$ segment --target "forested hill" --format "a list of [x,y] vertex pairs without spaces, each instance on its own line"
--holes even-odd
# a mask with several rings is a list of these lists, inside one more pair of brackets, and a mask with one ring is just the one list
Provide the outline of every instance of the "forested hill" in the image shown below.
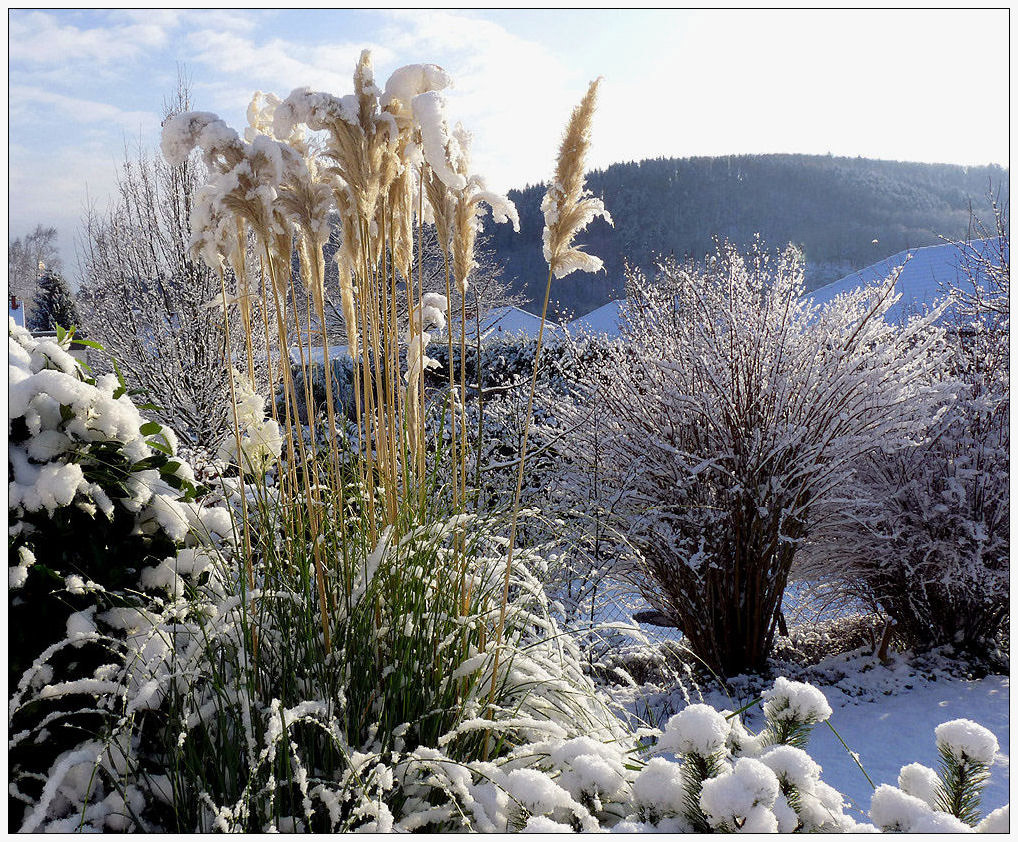
[[[904,249],[939,243],[939,236],[964,237],[969,220],[969,203],[984,220],[991,220],[987,196],[991,185],[1006,195],[1010,173],[998,166],[969,167],[809,155],[748,155],[712,158],[658,159],[618,164],[588,174],[587,187],[603,199],[615,222],[614,229],[599,219],[578,239],[605,262],[605,271],[595,275],[577,272],[553,283],[553,312],[580,315],[622,295],[624,260],[649,271],[657,254],[699,257],[711,249],[715,233],[744,246],[758,231],[769,246],[780,247],[792,242],[803,246],[808,264],[807,283],[814,288]],[[521,234],[514,234],[508,225],[488,226],[498,257],[506,262],[506,277],[534,303],[540,301],[547,276],[541,245],[543,219],[539,206],[546,188],[536,185],[509,192],[520,213]]]

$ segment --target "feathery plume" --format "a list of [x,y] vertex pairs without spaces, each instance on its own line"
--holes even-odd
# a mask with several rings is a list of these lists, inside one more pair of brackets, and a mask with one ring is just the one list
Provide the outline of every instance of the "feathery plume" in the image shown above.
[[572,244],[573,238],[599,215],[612,225],[613,220],[600,199],[594,197],[584,189],[584,176],[585,160],[590,144],[590,132],[600,77],[591,83],[587,93],[572,113],[561,144],[554,177],[541,206],[546,222],[543,238],[545,259],[555,277],[560,278],[578,269],[591,272],[599,271],[603,266],[601,259]]
[[487,189],[486,181],[481,175],[469,175],[471,136],[458,123],[453,134],[459,154],[455,164],[456,170],[464,177],[465,185],[462,189],[455,191],[452,219],[452,249],[454,273],[458,292],[462,298],[469,288],[468,277],[475,264],[474,255],[477,234],[482,228],[481,218],[485,212],[482,202],[490,207],[494,221],[498,223],[511,222],[516,233],[520,230],[518,212],[513,202],[506,197]]

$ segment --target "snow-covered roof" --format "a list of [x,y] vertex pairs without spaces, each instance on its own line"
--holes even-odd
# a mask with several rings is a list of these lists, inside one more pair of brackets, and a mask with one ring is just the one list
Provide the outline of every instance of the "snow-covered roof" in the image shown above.
[[[902,266],[895,289],[902,297],[889,309],[886,317],[888,321],[900,323],[912,315],[926,311],[942,300],[949,285],[970,286],[962,269],[966,258],[984,254],[988,258],[996,254],[995,240],[974,240],[969,243],[960,245],[950,243],[907,250],[898,253],[818,289],[811,294],[813,301],[821,305],[827,304],[836,296],[862,286],[881,282]],[[986,278],[980,278],[980,284],[986,284]]]
[[625,299],[618,299],[605,304],[589,313],[568,323],[565,327],[571,335],[585,334],[610,338],[617,338],[620,334],[620,329],[622,309],[625,304]]
[[[541,320],[539,316],[514,306],[506,306],[491,309],[481,320],[480,333],[482,341],[492,338],[512,337],[532,339],[536,339],[540,328]],[[545,339],[558,334],[561,329],[559,325],[550,321],[545,322]],[[477,337],[476,324],[468,319],[466,332],[468,337]]]

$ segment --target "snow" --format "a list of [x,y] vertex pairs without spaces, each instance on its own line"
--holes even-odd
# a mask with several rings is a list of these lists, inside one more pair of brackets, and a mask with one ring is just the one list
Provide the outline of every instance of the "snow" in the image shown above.
[[506,789],[510,795],[532,813],[540,814],[554,811],[557,807],[570,807],[574,802],[568,793],[541,771],[534,769],[517,769],[510,772],[506,779]]
[[759,759],[773,771],[781,781],[786,782],[807,791],[813,791],[821,775],[821,767],[803,750],[793,746],[785,745],[771,747]]
[[616,338],[620,335],[625,299],[616,299],[568,323],[564,326],[572,337],[582,333],[611,339]]
[[714,825],[725,824],[733,827],[737,819],[746,821],[745,832],[776,832],[777,820],[769,808],[773,805],[779,793],[779,782],[773,771],[759,760],[744,757],[737,760],[731,772],[705,781],[702,787],[700,806]]
[[[526,311],[514,306],[492,308],[481,320],[480,331],[482,343],[490,338],[514,337],[525,339],[536,339],[540,328],[540,316]],[[546,320],[544,330],[544,340],[546,344],[557,339],[561,334],[561,327],[556,323]],[[468,320],[466,334],[469,341],[476,341],[477,331],[476,322]]]
[[[282,434],[277,421],[265,416],[265,399],[256,392],[248,377],[234,368],[232,374],[234,379],[235,419],[240,434],[239,443],[236,433],[225,438],[219,450],[219,458],[240,465],[240,455],[243,454],[243,465],[245,472],[263,474],[279,457],[282,451]],[[168,524],[162,521],[164,527],[170,528]]]
[[768,718],[779,720],[794,720],[807,723],[817,723],[825,721],[831,716],[832,710],[822,692],[816,688],[800,682],[791,681],[783,676],[778,676],[772,689],[764,691],[763,696],[765,700],[764,710]]
[[900,770],[898,778],[898,787],[909,795],[919,798],[932,808],[934,806],[937,796],[937,791],[940,784],[939,778],[934,770],[920,763],[909,763]]
[[439,91],[428,91],[413,97],[412,108],[414,117],[420,125],[425,159],[437,176],[445,185],[454,190],[462,190],[466,185],[466,179],[453,168],[459,145],[450,135],[445,117],[446,99]]
[[[302,350],[296,347],[290,347],[290,355],[291,361],[295,364],[299,364],[301,360],[301,352],[303,349],[303,355],[305,362],[314,363],[320,363],[324,362],[325,354],[323,346],[304,346]],[[335,346],[330,345],[329,352],[329,356],[331,360],[342,359],[349,359],[350,355],[347,346],[343,345]]]
[[886,831],[912,832],[920,820],[929,813],[930,809],[924,801],[887,784],[881,784],[873,794],[871,805],[871,818],[877,826]]
[[655,820],[666,813],[678,811],[681,807],[684,791],[684,777],[680,765],[668,761],[663,758],[657,757],[650,760],[638,774],[633,784],[632,791],[634,803],[648,819]]
[[569,825],[556,822],[544,816],[532,816],[527,821],[522,832],[527,833],[572,833],[573,829]]
[[977,827],[977,832],[988,833],[1008,833],[1010,829],[1009,824],[1009,805],[1006,805],[991,812]]
[[404,106],[409,109],[414,98],[425,92],[445,89],[452,85],[452,78],[440,67],[433,64],[415,64],[402,67],[393,72],[386,83],[381,101],[382,108],[387,108],[395,98]]
[[520,224],[518,210],[513,202],[503,195],[484,188],[484,180],[477,176],[473,176],[472,181],[476,182],[479,188],[472,198],[479,202],[482,201],[488,204],[491,209],[492,216],[495,222],[502,224],[507,222],[511,223],[515,232],[519,234]]
[[[950,243],[902,251],[820,288],[811,294],[813,302],[820,305],[827,305],[838,295],[848,292],[860,286],[879,283],[894,273],[898,267],[903,267],[896,283],[895,291],[902,297],[888,309],[885,319],[893,323],[901,323],[914,314],[925,312],[944,299],[947,285],[968,286],[960,267],[965,259],[965,250],[971,249],[971,255],[990,255],[990,240],[975,240],[963,247]],[[985,278],[980,278],[981,283],[986,284]]]
[[[801,792],[811,790],[799,815],[820,827],[843,809],[857,821],[866,821],[874,788],[831,728],[836,730],[876,785],[886,784],[925,803],[933,783],[929,776],[940,760],[935,737],[936,726],[964,717],[984,727],[999,744],[982,797],[981,812],[985,815],[1009,802],[1009,677],[994,674],[974,680],[955,675],[950,661],[939,655],[918,657],[897,652],[887,664],[860,651],[832,657],[799,673],[821,693],[832,712],[828,721],[814,726],[804,752],[787,746],[766,748],[760,754],[749,744],[741,753],[755,757],[773,770],[779,779],[797,780]],[[642,686],[614,686],[611,691],[616,700],[635,711],[680,712],[691,705],[689,696],[699,703],[696,691],[666,678],[667,684],[648,683]],[[663,758],[655,758],[634,782],[633,803],[644,807],[640,819],[657,821],[652,805],[662,801],[671,771]],[[759,691],[747,686],[731,696],[716,689],[705,692],[702,701],[717,708],[739,709],[760,696]],[[946,733],[966,742],[971,750],[989,751],[990,739],[954,725]],[[741,717],[752,732],[758,732],[766,722],[759,705],[744,712]],[[775,672],[786,672],[792,665],[777,663]],[[733,735],[744,730],[733,718]],[[817,771],[823,779],[808,787]],[[677,775],[673,786],[682,786]]]
[[[972,718],[991,731],[1000,743],[1000,753],[991,769],[991,778],[983,793],[983,811],[987,812],[1009,802],[1009,679],[1005,676],[989,676],[973,681],[956,678],[944,678],[907,688],[899,685],[896,692],[876,696],[872,701],[860,703],[845,698],[842,706],[836,705],[830,722],[851,749],[856,752],[863,767],[876,784],[897,781],[901,767],[914,762],[936,767],[938,756],[934,735],[936,726],[959,714]],[[862,772],[831,730],[824,725],[814,729],[807,748],[808,753],[822,766],[825,780],[863,810],[869,806],[872,790]]]
[[686,754],[694,753],[703,757],[707,757],[719,751],[724,746],[730,730],[729,723],[723,715],[710,706],[702,704],[692,704],[670,718],[658,743],[658,750]]
[[967,719],[956,719],[937,726],[935,733],[938,749],[946,750],[960,760],[970,760],[987,766],[992,763],[999,747],[997,740],[992,733],[980,725]]

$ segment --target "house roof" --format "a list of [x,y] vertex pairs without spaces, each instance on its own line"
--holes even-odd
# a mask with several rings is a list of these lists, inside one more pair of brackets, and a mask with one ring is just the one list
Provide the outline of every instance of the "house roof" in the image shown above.
[[[948,243],[902,251],[814,291],[811,296],[815,303],[825,305],[837,296],[862,286],[880,283],[901,267],[894,291],[902,296],[888,311],[885,318],[891,322],[900,323],[913,315],[925,312],[940,303],[947,294],[947,288],[953,285],[970,286],[963,267],[972,257],[998,258],[996,240],[974,240],[965,244]],[[985,287],[988,280],[979,273],[978,282]],[[1003,259],[1010,260],[1006,253]]]
[[[492,338],[511,337],[534,339],[538,336],[541,320],[539,316],[514,306],[504,306],[491,309],[482,319],[480,325],[480,334],[482,341]],[[561,326],[546,319],[545,326],[545,340],[561,332]],[[467,336],[477,338],[477,325],[468,319],[466,332]]]
[[571,335],[586,334],[610,338],[619,337],[622,314],[622,309],[625,304],[625,299],[618,299],[607,303],[587,314],[568,323],[565,327]]

